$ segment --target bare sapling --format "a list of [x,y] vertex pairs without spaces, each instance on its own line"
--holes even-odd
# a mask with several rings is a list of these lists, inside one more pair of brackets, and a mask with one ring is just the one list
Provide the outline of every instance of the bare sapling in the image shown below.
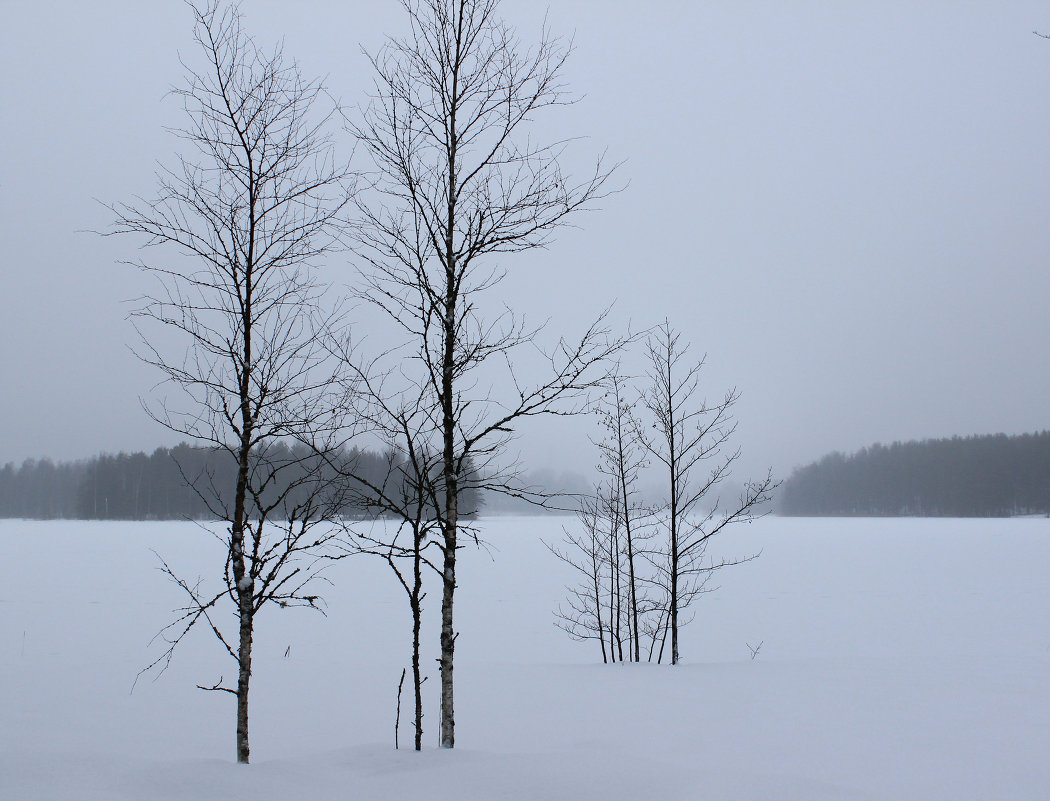
[[770,471],[762,480],[747,483],[739,497],[727,504],[717,495],[721,484],[728,477],[741,452],[730,445],[737,426],[731,412],[740,395],[734,388],[711,403],[701,393],[700,376],[705,360],[688,361],[688,346],[666,320],[650,334],[646,349],[648,372],[641,402],[651,418],[650,437],[638,434],[653,462],[664,474],[667,491],[666,507],[661,515],[665,532],[664,546],[648,558],[655,572],[654,583],[665,598],[658,625],[651,633],[650,653],[658,641],[657,661],[661,661],[669,637],[671,664],[679,663],[679,629],[688,622],[683,614],[700,595],[711,589],[710,579],[719,569],[751,560],[754,556],[712,559],[706,551],[712,539],[732,525],[750,522],[760,515],[776,484]]

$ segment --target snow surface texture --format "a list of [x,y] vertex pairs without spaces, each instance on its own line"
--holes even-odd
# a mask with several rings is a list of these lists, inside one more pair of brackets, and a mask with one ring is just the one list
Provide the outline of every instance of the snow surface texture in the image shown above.
[[[759,560],[722,572],[719,590],[701,599],[682,639],[683,666],[602,665],[596,643],[572,643],[551,621],[568,575],[539,541],[560,536],[561,519],[499,518],[483,522],[494,553],[464,550],[457,606],[457,749],[437,750],[435,586],[429,595],[426,751],[411,752],[410,693],[403,699],[401,751],[392,750],[397,681],[409,657],[408,606],[387,567],[369,558],[346,560],[333,567],[327,618],[308,610],[277,610],[258,619],[251,713],[252,766],[235,765],[233,696],[194,689],[236,671],[204,629],[185,642],[167,673],[128,692],[137,671],[158,654],[146,645],[179,601],[176,588],[155,569],[154,547],[183,575],[208,579],[215,569],[215,543],[192,524],[0,521],[0,799],[325,801],[329,799],[539,799],[897,800],[1044,799],[1050,796],[1050,581],[1050,520],[766,519],[723,538],[717,551],[731,556],[762,549]],[[748,646],[765,642],[753,661]]]

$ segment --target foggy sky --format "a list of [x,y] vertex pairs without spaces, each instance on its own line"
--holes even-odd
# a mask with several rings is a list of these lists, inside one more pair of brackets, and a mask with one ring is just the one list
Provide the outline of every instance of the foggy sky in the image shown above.
[[[614,319],[638,329],[669,319],[707,360],[706,385],[713,397],[736,385],[744,472],[772,467],[780,475],[833,449],[848,451],[878,441],[1050,428],[1050,373],[1045,364],[1050,294],[1050,43],[1031,32],[1050,31],[1050,8],[1034,2],[654,3],[555,0],[547,13],[550,28],[575,40],[565,77],[582,102],[548,116],[543,133],[588,137],[574,145],[569,161],[585,170],[588,156],[607,150],[625,189],[576,221],[547,251],[499,260],[510,276],[496,292],[517,308],[569,334],[614,300]],[[130,300],[143,291],[142,277],[118,260],[135,258],[134,242],[96,236],[112,220],[101,204],[154,194],[156,162],[169,163],[179,144],[163,127],[181,123],[178,103],[164,93],[182,78],[178,55],[194,56],[190,12],[179,2],[15,2],[4,3],[0,58],[3,80],[0,215],[3,267],[0,318],[0,463],[29,457],[78,458],[104,450],[147,450],[174,440],[140,410],[158,376],[131,356]],[[243,0],[246,27],[263,45],[285,38],[285,50],[350,106],[362,101],[371,76],[360,46],[374,52],[385,34],[404,31],[403,15],[394,0],[296,3]],[[594,461],[581,428],[546,426],[525,433],[518,446],[529,464],[584,470]],[[525,0],[505,0],[504,13],[528,43],[536,39],[545,7]],[[325,265],[327,279],[344,283],[354,279],[349,254]]]

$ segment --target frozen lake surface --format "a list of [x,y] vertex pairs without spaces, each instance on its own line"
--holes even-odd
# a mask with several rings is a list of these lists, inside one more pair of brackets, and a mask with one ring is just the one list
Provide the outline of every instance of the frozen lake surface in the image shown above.
[[[211,580],[222,564],[213,540],[191,523],[0,522],[0,799],[326,801],[330,799],[717,799],[721,801],[1047,799],[1050,791],[1050,520],[834,519],[765,519],[724,536],[715,550],[730,556],[762,550],[760,559],[721,572],[718,590],[697,601],[695,621],[682,632],[682,666],[602,665],[596,643],[574,643],[551,622],[569,576],[539,540],[559,538],[563,518],[493,518],[482,523],[493,551],[464,550],[457,599],[457,747],[453,753],[436,749],[436,584],[428,597],[426,751],[414,754],[404,708],[401,752],[392,750],[397,681],[409,657],[408,606],[388,567],[368,557],[345,560],[331,569],[327,617],[305,610],[264,612],[258,621],[251,707],[252,766],[235,766],[233,696],[194,689],[234,673],[232,661],[204,629],[185,642],[167,673],[130,691],[136,672],[159,654],[149,643],[181,598],[156,568],[155,548],[183,575]],[[754,661],[746,645],[764,643]]]

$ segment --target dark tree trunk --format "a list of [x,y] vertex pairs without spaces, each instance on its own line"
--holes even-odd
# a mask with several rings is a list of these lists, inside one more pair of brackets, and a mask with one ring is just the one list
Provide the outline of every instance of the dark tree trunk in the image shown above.
[[666,366],[666,385],[669,389],[667,399],[668,462],[670,479],[670,574],[669,578],[670,590],[671,665],[678,665],[678,587],[679,583],[678,522],[679,511],[678,507],[679,493],[681,489],[679,472],[677,432],[675,428],[675,410],[674,397],[670,388],[674,386],[672,379],[672,361],[669,356]]
[[253,623],[251,607],[252,603],[252,592],[250,587],[241,593],[238,659],[239,666],[237,688],[237,762],[245,764],[249,763],[250,754],[248,720],[249,689],[251,673]]
[[[456,586],[456,560],[458,544],[458,478],[455,460],[455,422],[453,406],[454,303],[448,303],[447,310],[442,389],[444,452],[444,471],[445,508],[444,512],[441,623],[440,646],[440,747],[454,748],[454,653],[456,636],[453,619],[454,597]],[[454,277],[449,273],[449,291],[454,292]]]
[[633,658],[636,663],[640,661],[640,634],[634,553],[630,514],[630,509],[623,443],[623,434],[618,418],[617,429],[618,468],[620,482],[620,489],[623,500],[623,516],[625,528],[628,568],[629,596],[629,606],[631,633],[631,645],[633,645]]
[[414,712],[414,744],[415,750],[420,751],[422,747],[422,721],[423,717],[422,702],[422,681],[420,663],[420,644],[422,593],[421,555],[421,535],[417,529],[415,537],[413,572],[412,610],[413,616],[413,638],[412,665],[415,707]]
[[239,624],[237,702],[237,762],[247,764],[250,756],[248,714],[254,605],[254,583],[245,549],[245,533],[248,527],[247,499],[253,429],[253,419],[251,411],[251,389],[249,367],[252,363],[253,310],[252,305],[252,260],[254,252],[254,204],[251,204],[249,214],[249,234],[248,263],[244,275],[244,308],[242,314],[243,336],[243,365],[239,384],[240,398],[241,435],[238,451],[238,475],[234,500],[234,515],[231,531],[232,566],[238,603]]
[[[447,214],[444,247],[446,285],[444,289],[442,369],[441,384],[443,450],[443,479],[445,494],[445,508],[440,649],[440,745],[444,748],[454,748],[454,653],[456,636],[453,621],[456,557],[458,545],[458,467],[456,461],[455,438],[456,426],[454,390],[455,346],[458,339],[457,326],[457,310],[459,294],[457,254],[455,248],[455,223],[457,219],[457,112],[459,101],[459,43],[457,39],[452,67],[447,142],[448,183],[447,190]],[[457,24],[457,37],[461,28]]]
[[671,578],[670,630],[671,636],[671,665],[677,665],[679,660],[678,637],[678,557],[676,544],[672,541]]
[[439,662],[441,686],[440,693],[440,745],[444,748],[454,748],[454,687],[453,678],[455,635],[453,624],[453,608],[455,584],[455,534],[451,538],[446,535],[445,546],[446,550],[442,580],[443,590],[441,616],[441,634],[440,638],[441,654]]
[[606,649],[605,634],[601,611],[601,601],[600,570],[597,557],[598,553],[597,543],[595,539],[595,534],[592,529],[591,538],[592,570],[591,575],[593,582],[594,589],[595,611],[600,645],[603,659],[603,663],[608,663],[608,654]]
[[613,556],[614,585],[615,603],[615,622],[616,658],[621,662],[623,661],[622,612],[622,595],[619,536],[617,532],[618,524],[614,517]]
[[248,704],[251,668],[251,655],[253,631],[254,597],[253,579],[246,569],[245,546],[247,477],[248,473],[248,449],[247,443],[242,447],[235,498],[235,512],[231,530],[232,567],[238,604],[239,630],[237,660],[238,664],[236,742],[237,762],[249,763]]

